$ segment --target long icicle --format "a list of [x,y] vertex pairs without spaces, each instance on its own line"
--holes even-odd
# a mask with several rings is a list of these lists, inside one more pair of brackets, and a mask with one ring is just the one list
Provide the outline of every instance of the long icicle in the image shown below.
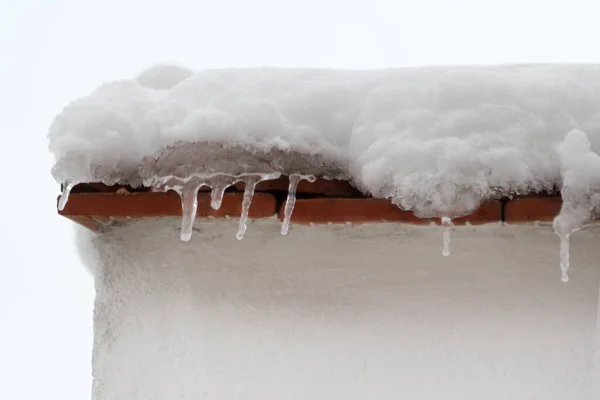
[[570,266],[570,234],[560,234],[560,258],[561,280],[565,283],[569,281],[568,270]]
[[442,252],[443,256],[449,256],[450,254],[451,232],[452,222],[451,218],[447,217],[442,217],[441,220],[443,228],[442,238],[443,244],[443,248]]
[[289,182],[288,194],[284,211],[284,220],[282,224],[281,233],[283,235],[287,235],[289,230],[289,225],[292,213],[295,205],[296,199],[296,192],[298,183],[302,180],[306,180],[312,183],[315,181],[315,177],[312,175],[306,175],[292,174],[289,178],[290,184]]
[[67,180],[63,183],[62,194],[59,200],[58,205],[58,209],[59,211],[63,211],[67,203],[72,189],[75,185],[73,182]]
[[193,227],[197,212],[198,202],[198,191],[204,184],[193,181],[188,182],[178,191],[181,197],[182,205],[182,219],[180,237],[182,241],[187,241],[191,240]]
[[238,240],[242,240],[246,231],[247,227],[246,223],[247,221],[250,206],[255,192],[256,184],[260,181],[260,177],[249,177],[244,180],[245,184],[245,188],[242,205],[242,211],[239,223],[239,228],[236,237]]

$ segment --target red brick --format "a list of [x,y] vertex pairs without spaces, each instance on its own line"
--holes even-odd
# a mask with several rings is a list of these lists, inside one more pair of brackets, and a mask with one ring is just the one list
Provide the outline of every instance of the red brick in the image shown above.
[[552,221],[560,211],[562,201],[560,197],[526,197],[509,201],[506,205],[504,213],[506,222],[511,223],[525,223],[537,221]]
[[[332,198],[315,198],[313,199],[298,199],[291,218],[292,222],[303,224],[310,223],[344,223],[348,222],[355,223],[378,222],[399,222],[417,224],[429,224],[433,219],[423,219],[416,217],[412,211],[404,211],[387,200],[370,198],[358,199]],[[463,224],[467,221],[474,223],[482,223],[497,222],[501,220],[501,206],[499,202],[495,201],[483,204],[473,215],[456,219],[454,223]],[[278,213],[279,219],[283,220],[285,204],[284,202]]]
[[[97,221],[105,221],[110,217],[116,219],[156,217],[181,215],[181,201],[179,195],[173,192],[163,193],[133,193],[126,195],[122,195],[114,193],[72,193],[64,210],[59,213],[91,229],[98,230],[101,224]],[[239,217],[241,213],[242,193],[225,193],[220,210],[213,210],[210,206],[210,194],[199,193],[197,217],[213,217],[222,218],[226,216]],[[255,193],[249,212],[249,218],[262,218],[276,215],[276,200],[272,195],[265,193]]]

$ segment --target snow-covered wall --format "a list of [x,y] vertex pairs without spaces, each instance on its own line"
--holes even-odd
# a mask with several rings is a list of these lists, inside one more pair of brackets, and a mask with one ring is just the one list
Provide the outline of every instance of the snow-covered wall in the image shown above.
[[489,226],[460,228],[453,234],[452,255],[444,258],[440,251],[440,228],[379,224],[360,226],[293,227],[287,237],[278,236],[279,224],[273,220],[257,221],[242,242],[233,235],[237,221],[197,221],[192,242],[179,241],[179,219],[139,221],[96,237],[101,264],[96,273],[97,295],[95,317],[94,370],[94,400],[165,399],[324,399],[401,399],[572,400],[593,399],[594,375],[598,378],[597,341],[598,271],[600,229],[593,227],[573,235],[571,282],[561,283],[557,263],[558,239],[550,226]]

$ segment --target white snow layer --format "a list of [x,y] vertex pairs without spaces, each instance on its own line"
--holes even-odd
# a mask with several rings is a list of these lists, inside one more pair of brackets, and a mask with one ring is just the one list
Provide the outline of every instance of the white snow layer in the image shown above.
[[[475,210],[482,199],[500,194],[550,190],[562,185],[562,176],[579,184],[600,182],[578,157],[583,148],[590,152],[600,149],[600,65],[540,65],[526,66],[423,68],[370,71],[352,71],[277,69],[247,69],[209,70],[197,73],[179,67],[159,66],[142,73],[137,79],[106,83],[89,95],[72,103],[57,117],[50,129],[50,147],[57,158],[53,173],[58,182],[90,182],[147,184],[174,177],[223,173],[232,175],[276,173],[345,178],[362,190],[380,198],[389,198],[404,209],[413,209],[418,215],[455,217]],[[572,142],[559,146],[573,129]]]

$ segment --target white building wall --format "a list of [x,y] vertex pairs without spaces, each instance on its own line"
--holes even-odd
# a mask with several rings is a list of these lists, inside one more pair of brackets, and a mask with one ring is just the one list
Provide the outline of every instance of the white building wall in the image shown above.
[[279,224],[271,220],[251,223],[243,242],[235,239],[237,221],[198,221],[192,242],[180,242],[177,219],[141,221],[96,237],[102,265],[97,272],[94,357],[94,400],[252,399],[272,400],[432,399],[539,400],[592,399],[595,349],[598,336],[597,321],[600,229],[594,228],[573,235],[571,282],[562,284],[558,266],[558,239],[549,226],[485,226],[459,228],[452,236],[452,255],[442,257],[440,228],[379,224],[360,226],[293,227],[287,237],[279,236]]

